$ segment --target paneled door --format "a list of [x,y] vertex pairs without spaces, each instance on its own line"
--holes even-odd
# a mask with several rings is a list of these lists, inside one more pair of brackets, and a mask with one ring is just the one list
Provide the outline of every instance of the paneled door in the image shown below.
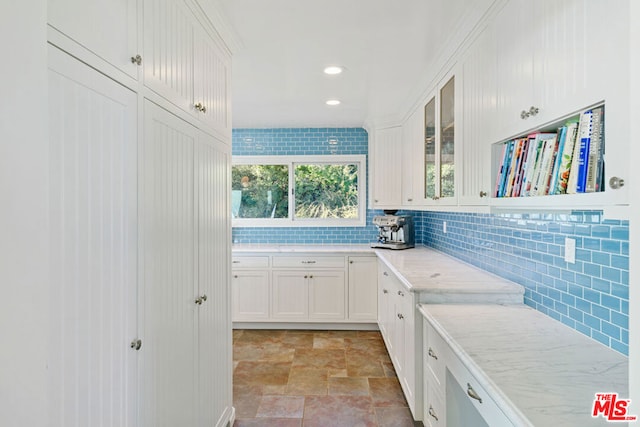
[[143,219],[144,323],[143,345],[144,359],[142,385],[144,400],[142,415],[146,427],[194,426],[196,418],[197,358],[197,326],[199,305],[195,302],[198,297],[196,220],[194,198],[194,151],[198,136],[198,130],[165,110],[148,101],[144,105],[144,118],[145,136],[141,156],[143,167],[142,193],[144,198],[141,215]]
[[167,99],[183,110],[196,114],[193,102],[194,70],[194,53],[193,48],[197,22],[183,0],[144,0],[144,7],[144,82],[146,86]]
[[137,154],[136,94],[54,47],[49,46],[49,137],[50,177],[49,181],[50,259],[49,385],[50,411],[48,416],[51,426],[137,426],[137,382],[139,353],[129,345],[137,339]]
[[230,56],[210,35],[205,32],[204,27],[195,32],[194,52],[194,105],[200,104],[199,110],[199,118],[214,129],[224,134],[230,131],[231,126],[230,115]]
[[206,427],[222,425],[222,418],[228,419],[232,406],[232,359],[231,355],[232,337],[229,272],[231,263],[230,187],[230,146],[200,131],[195,153],[195,175],[198,236],[198,298],[203,298],[198,307],[198,370],[197,374],[198,390],[198,417],[197,426]]

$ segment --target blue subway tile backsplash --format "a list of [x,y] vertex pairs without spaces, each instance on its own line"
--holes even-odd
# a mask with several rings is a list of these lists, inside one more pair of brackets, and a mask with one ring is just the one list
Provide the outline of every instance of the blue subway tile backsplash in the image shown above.
[[[416,232],[416,243],[434,248],[524,286],[526,304],[623,354],[628,355],[629,336],[628,314],[629,308],[629,221],[603,219],[602,211],[581,210],[567,213],[530,213],[496,214],[450,213],[423,211],[401,211],[413,215]],[[283,155],[368,154],[368,134],[362,128],[302,128],[298,129],[237,129],[233,131],[233,155]],[[233,228],[233,242],[240,243],[311,244],[361,244],[373,241],[377,233],[372,221],[373,215],[381,215],[382,211],[368,210],[366,227],[319,227],[297,228],[291,233],[283,232],[283,228]],[[567,237],[576,240],[576,263],[567,263],[564,259],[564,244]],[[338,139],[338,145],[328,145],[328,139]],[[443,233],[443,221],[447,221],[447,234]]]

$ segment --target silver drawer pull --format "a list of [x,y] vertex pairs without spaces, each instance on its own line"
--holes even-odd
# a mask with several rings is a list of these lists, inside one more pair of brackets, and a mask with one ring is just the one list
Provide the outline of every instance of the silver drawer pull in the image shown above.
[[312,261],[300,261],[304,264],[314,264],[317,262],[314,260],[310,260]]
[[385,270],[383,273],[384,276],[389,276],[389,275]]
[[428,351],[428,355],[436,360],[438,360],[438,358],[434,351],[431,349],[433,348],[429,348]]
[[429,407],[428,414],[437,421],[438,421],[438,419],[437,415],[433,409],[431,405]]
[[468,396],[474,399],[479,401],[479,403],[482,403],[482,399],[481,398],[472,387],[468,382],[467,385],[468,388],[467,391]]
[[241,262],[239,260],[235,260],[231,262],[234,264],[238,264]]

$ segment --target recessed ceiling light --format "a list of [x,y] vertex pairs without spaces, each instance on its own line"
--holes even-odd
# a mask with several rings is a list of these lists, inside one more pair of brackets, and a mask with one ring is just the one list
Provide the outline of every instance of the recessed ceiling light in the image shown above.
[[330,106],[336,106],[340,104],[341,102],[339,100],[335,99],[331,99],[326,101],[326,104]]
[[324,73],[325,73],[329,75],[336,75],[342,73],[343,69],[342,67],[338,66],[329,66],[324,69]]

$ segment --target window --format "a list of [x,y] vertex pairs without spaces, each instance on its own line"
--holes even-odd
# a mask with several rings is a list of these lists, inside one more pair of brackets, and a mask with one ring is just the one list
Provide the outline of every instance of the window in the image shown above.
[[364,155],[352,156],[271,156],[265,157],[243,156],[234,156],[232,163],[232,217],[234,226],[346,226],[365,225],[365,199],[366,191],[364,177],[366,168]]

